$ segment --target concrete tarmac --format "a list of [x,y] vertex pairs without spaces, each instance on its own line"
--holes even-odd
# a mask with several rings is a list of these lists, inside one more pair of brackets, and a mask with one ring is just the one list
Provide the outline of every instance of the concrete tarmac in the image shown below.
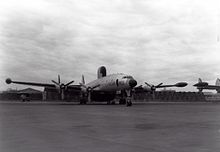
[[21,103],[9,104],[5,102],[0,104],[0,151],[3,152],[219,152],[220,148],[220,104],[208,103],[200,103],[196,104],[192,103],[148,104],[135,104],[131,107],[126,107],[123,105],[86,105],[64,104],[41,104]]

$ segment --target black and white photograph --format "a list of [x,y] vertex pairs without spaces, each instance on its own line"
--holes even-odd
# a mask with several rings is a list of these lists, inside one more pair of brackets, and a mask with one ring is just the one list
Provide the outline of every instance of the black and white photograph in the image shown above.
[[154,152],[219,152],[220,148],[220,1],[216,0],[102,0],[0,0],[0,152]]

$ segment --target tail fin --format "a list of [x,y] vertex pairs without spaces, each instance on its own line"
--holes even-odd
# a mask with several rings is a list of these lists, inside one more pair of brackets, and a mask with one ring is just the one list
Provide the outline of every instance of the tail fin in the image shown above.
[[198,82],[201,83],[202,81],[202,79],[200,78],[198,78]]
[[220,86],[220,79],[218,77],[215,84],[216,86]]
[[106,76],[106,72],[107,74],[105,66],[101,66],[100,68],[99,66],[97,73],[97,77],[98,79]]
[[82,74],[82,78],[81,83],[84,84],[85,84],[84,74],[83,76]]

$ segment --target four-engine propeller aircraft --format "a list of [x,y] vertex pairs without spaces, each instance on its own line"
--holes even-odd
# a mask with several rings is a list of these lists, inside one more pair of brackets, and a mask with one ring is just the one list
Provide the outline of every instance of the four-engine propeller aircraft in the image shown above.
[[65,99],[64,94],[65,96],[65,91],[69,89],[82,92],[81,93],[81,97],[80,102],[82,104],[93,101],[93,100],[98,101],[107,101],[109,102],[115,98],[116,94],[117,91],[121,91],[122,95],[120,100],[119,103],[122,104],[127,104],[125,105],[130,106],[132,105],[131,96],[132,96],[131,92],[133,88],[137,85],[137,82],[132,76],[120,73],[119,74],[115,74],[107,75],[106,72],[106,67],[102,66],[98,68],[97,77],[97,79],[86,84],[84,78],[84,76],[82,76],[82,82],[78,85],[70,85],[75,81],[70,81],[70,82],[66,84],[60,83],[60,76],[58,76],[58,82],[52,80],[53,84],[49,84],[41,83],[30,82],[12,81],[10,78],[6,79],[6,83],[8,84],[12,83],[19,84],[36,86],[52,88],[56,89],[61,95],[61,100]]
[[203,82],[201,78],[199,78],[198,81],[199,82],[195,84],[192,86],[198,87],[196,88],[200,91],[198,92],[202,92],[204,88],[205,89],[212,90],[216,90],[218,94],[219,92],[220,94],[220,79],[218,78],[217,77],[215,85],[209,85],[208,82]]

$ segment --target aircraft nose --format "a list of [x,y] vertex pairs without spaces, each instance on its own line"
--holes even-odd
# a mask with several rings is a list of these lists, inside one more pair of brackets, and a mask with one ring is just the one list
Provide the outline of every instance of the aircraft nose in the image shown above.
[[136,86],[137,85],[137,81],[133,79],[130,79],[129,82],[129,86],[132,88]]

